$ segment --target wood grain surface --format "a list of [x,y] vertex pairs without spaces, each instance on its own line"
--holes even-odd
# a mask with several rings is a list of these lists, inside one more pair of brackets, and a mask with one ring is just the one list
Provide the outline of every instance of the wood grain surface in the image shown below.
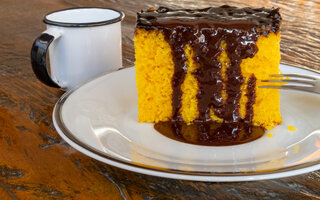
[[30,50],[34,39],[46,28],[41,19],[45,13],[59,9],[81,6],[98,6],[115,8],[124,12],[126,17],[122,25],[124,67],[132,66],[134,62],[133,39],[136,12],[150,7],[166,6],[174,8],[182,7],[187,8],[200,8],[225,4],[240,6],[251,6],[280,7],[283,19],[281,50],[283,63],[320,70],[320,2],[316,0],[262,1],[223,1],[165,0],[160,2],[149,0],[130,1],[106,0],[0,0],[0,171],[0,199],[320,199],[320,171],[292,177],[265,181],[225,183],[211,183],[164,179],[130,172],[106,165],[90,158],[76,151],[59,137],[53,126],[51,117],[54,104],[63,93],[57,89],[48,88],[39,82],[33,74],[30,62]]

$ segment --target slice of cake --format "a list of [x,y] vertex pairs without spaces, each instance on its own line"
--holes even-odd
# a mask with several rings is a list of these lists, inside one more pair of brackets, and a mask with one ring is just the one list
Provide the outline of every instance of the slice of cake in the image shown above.
[[269,129],[281,123],[281,119],[279,103],[279,90],[257,88],[264,83],[259,80],[268,79],[269,74],[279,74],[280,50],[280,32],[279,28],[281,19],[279,9],[257,8],[239,8],[228,6],[191,10],[182,9],[174,10],[162,7],[156,10],[152,9],[138,13],[134,40],[135,46],[135,64],[138,98],[139,122],[182,121],[188,123],[213,121],[226,123],[243,122],[249,122],[254,125]]

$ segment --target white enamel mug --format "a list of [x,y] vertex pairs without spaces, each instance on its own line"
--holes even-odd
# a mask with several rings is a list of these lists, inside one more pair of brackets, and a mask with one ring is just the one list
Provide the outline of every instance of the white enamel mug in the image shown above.
[[[31,60],[33,71],[39,80],[48,86],[60,88],[64,90],[68,90],[102,73],[120,68],[122,64],[121,35],[121,22],[124,17],[123,12],[108,8],[80,7],[61,10],[52,12],[44,16],[43,20],[47,25],[47,30],[42,33],[35,41],[31,50]],[[46,55],[47,49],[49,49],[50,69],[47,66]]]

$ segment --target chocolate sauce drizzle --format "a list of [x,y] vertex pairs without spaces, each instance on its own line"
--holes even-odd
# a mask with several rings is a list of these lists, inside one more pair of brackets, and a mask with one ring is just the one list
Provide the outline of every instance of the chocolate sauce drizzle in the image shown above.
[[245,121],[250,123],[252,122],[253,114],[254,114],[253,109],[253,104],[255,103],[256,93],[255,95],[256,78],[254,75],[251,75],[247,84],[247,92],[246,97],[247,95],[248,100],[246,104],[246,112]]
[[[187,70],[186,62],[187,58],[184,49],[186,45],[190,45],[194,52],[193,61],[199,65],[194,74],[198,82],[199,90],[197,95],[199,115],[194,122],[208,122],[211,120],[210,115],[210,109],[213,108],[215,115],[223,119],[223,123],[230,123],[227,129],[230,129],[230,125],[241,121],[239,110],[240,106],[239,102],[241,95],[241,86],[244,82],[240,66],[242,59],[251,58],[255,55],[258,50],[256,43],[257,39],[262,35],[266,35],[272,31],[277,32],[280,26],[281,17],[279,13],[279,9],[257,8],[239,8],[223,5],[225,6],[193,10],[184,9],[174,10],[162,7],[156,10],[141,11],[138,15],[137,23],[136,27],[148,30],[160,30],[164,35],[166,40],[170,45],[174,63],[174,74],[172,80],[172,87],[173,91],[172,100],[172,121],[175,122],[183,121],[180,113],[182,92],[181,85],[184,81]],[[256,79],[253,74],[248,80],[247,93],[248,101],[246,105],[246,111],[245,122],[251,123],[253,116],[253,111],[252,106],[255,102],[255,85]],[[221,41],[225,41],[227,45],[225,50],[230,60],[226,73],[227,77],[225,81],[222,78],[221,70],[222,65],[218,59],[223,50],[221,46]],[[227,98],[223,100],[222,93],[225,83]],[[180,132],[181,125],[174,125],[175,133]],[[206,134],[205,128],[200,128],[199,134]],[[209,127],[200,125],[197,127]]]
[[178,122],[166,121],[168,122],[159,122],[154,125],[154,128],[159,132],[169,138],[182,142],[192,144],[210,146],[221,146],[236,145],[246,143],[257,139],[263,136],[265,130],[261,127],[253,126],[252,124],[243,122],[229,123],[219,123],[211,121],[205,122],[195,122],[190,125],[180,121]]

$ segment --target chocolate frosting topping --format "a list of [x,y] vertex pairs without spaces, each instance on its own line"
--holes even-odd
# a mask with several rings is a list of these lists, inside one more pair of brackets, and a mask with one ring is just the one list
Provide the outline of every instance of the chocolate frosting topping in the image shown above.
[[151,9],[137,13],[137,22],[136,27],[146,29],[173,28],[177,26],[193,27],[198,29],[205,28],[226,28],[230,30],[237,29],[247,30],[251,28],[261,28],[261,31],[269,31],[278,32],[280,25],[281,17],[279,13],[279,8],[274,9],[268,8],[252,8],[248,7],[240,8],[225,5],[218,7],[212,7],[201,9],[189,10],[191,9],[180,9],[174,10],[164,7],[160,7],[156,10]]

